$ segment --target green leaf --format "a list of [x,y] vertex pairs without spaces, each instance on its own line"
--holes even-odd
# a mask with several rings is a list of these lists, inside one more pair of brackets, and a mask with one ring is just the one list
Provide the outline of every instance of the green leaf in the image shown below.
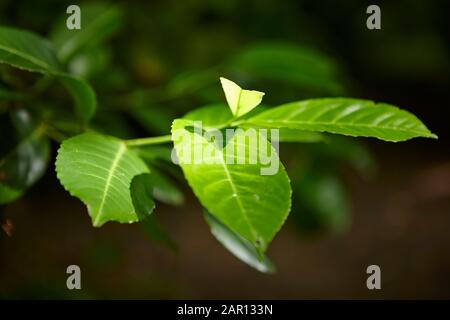
[[241,116],[247,113],[260,104],[265,93],[251,90],[245,90],[240,87],[235,83],[222,77],[220,79],[225,96],[228,104],[233,114],[236,118]]
[[61,75],[60,78],[62,82],[67,89],[69,91],[75,102],[75,105],[78,117],[82,119],[84,122],[88,122],[92,118],[95,113],[96,109],[96,96],[94,91],[90,85],[85,81],[79,78],[66,75]]
[[98,46],[109,38],[120,29],[123,23],[122,15],[120,7],[112,5],[98,3],[90,4],[87,3],[80,6],[81,12],[81,30],[70,30],[65,27],[65,21],[68,17],[66,13],[57,22],[50,37],[56,48],[58,58],[65,63],[76,54],[84,49]]
[[4,204],[15,201],[17,199],[22,195],[22,191],[17,189],[15,189],[3,183],[0,183],[0,204]]
[[301,88],[312,89],[318,90],[332,94],[340,93],[343,89],[340,81],[338,77],[339,69],[337,63],[327,56],[310,48],[294,45],[290,43],[274,42],[266,42],[253,45],[244,50],[235,57],[230,63],[232,73],[241,75],[246,79],[253,79],[256,81],[270,81],[273,83],[280,83],[291,84]]
[[157,241],[167,246],[173,250],[177,250],[177,246],[160,224],[152,213],[155,207],[155,203],[152,197],[159,182],[156,178],[153,170],[151,174],[145,173],[135,176],[132,180],[130,190],[132,201],[139,218],[139,224],[148,236]]
[[[150,194],[157,200],[164,203],[171,205],[178,206],[184,203],[184,198],[183,194],[171,180],[158,170],[157,170],[153,164],[147,162],[147,166],[151,172],[151,175],[146,174],[146,180],[149,185],[151,185]],[[138,148],[135,153],[145,160],[147,160],[142,154]]]
[[34,122],[30,114],[24,110],[11,111],[11,115],[12,128],[2,124],[1,133],[2,147],[6,146],[11,141],[3,141],[3,139],[10,139],[11,132],[3,132],[10,129],[14,130],[14,137],[11,138],[15,141],[15,145],[0,158],[0,204],[10,202],[16,199],[20,196],[31,186],[42,177],[47,168],[50,154],[50,144],[48,138],[43,135],[43,128]]
[[44,73],[57,72],[61,70],[51,44],[46,40],[32,33],[8,27],[0,27],[0,62],[8,64],[20,69],[35,72]]
[[323,142],[326,138],[321,134],[317,132],[311,132],[294,129],[282,128],[280,129],[279,130],[279,141],[282,142],[291,142],[308,143]]
[[422,122],[410,113],[393,106],[382,103],[375,104],[371,101],[346,98],[325,98],[308,100],[286,104],[261,113],[247,120],[246,124],[272,128],[287,128],[308,131],[327,132],[352,136],[374,137],[383,140],[396,142],[418,137],[438,138],[435,134],[431,133]]
[[155,199],[164,203],[171,205],[178,206],[184,204],[184,198],[183,194],[172,181],[163,174],[157,170],[153,166],[149,166],[150,170],[151,169],[154,186],[152,193]]
[[233,115],[228,107],[224,104],[213,104],[209,105],[195,109],[187,113],[183,117],[183,119],[187,119],[195,121],[202,121],[202,125],[207,128],[214,128],[221,127],[233,119]]
[[261,260],[259,254],[253,245],[248,241],[229,229],[212,215],[206,212],[205,212],[204,216],[211,230],[211,232],[218,241],[237,258],[252,267],[261,272],[268,273],[275,273],[275,267],[265,254]]
[[140,220],[133,205],[130,193],[130,183],[135,176],[149,171],[145,164],[133,151],[128,149],[123,141],[115,138],[94,133],[85,133],[65,140],[62,144],[58,152],[56,163],[57,176],[61,183],[70,194],[80,199],[86,204],[94,226],[100,226],[109,221],[126,222],[130,223]]
[[[249,241],[256,247],[259,253],[263,253],[269,243],[285,221],[290,208],[291,190],[288,177],[280,161],[276,152],[266,140],[260,138],[259,145],[259,150],[251,150],[244,131],[236,131],[233,137],[224,145],[220,145],[217,140],[213,142],[204,135],[200,136],[196,132],[198,128],[191,129],[195,124],[193,120],[177,119],[172,126],[172,137],[177,155],[180,160],[180,165],[189,184],[204,207],[230,229]],[[271,165],[278,165],[278,171],[272,175],[262,175],[262,171]],[[186,160],[200,149],[204,150],[203,156],[198,156],[196,164]],[[244,146],[245,156],[236,152],[232,155],[226,152],[227,148],[237,150],[237,145]],[[250,163],[250,153],[259,151],[259,155],[254,164]],[[227,163],[227,156],[233,159],[234,164]],[[237,160],[238,156],[245,164],[238,164]],[[211,155],[207,155],[205,150],[213,151]],[[269,160],[263,164],[262,158]]]
[[[193,110],[184,115],[182,119],[188,119],[196,121],[201,121],[204,128],[213,128],[222,127],[229,123],[234,118],[229,108],[222,104],[213,104]],[[322,134],[315,132],[311,132],[285,128],[281,128],[279,131],[279,142],[300,142],[305,143],[320,142],[325,140],[325,138]],[[270,108],[260,106],[258,109],[246,114],[242,119],[246,119],[251,116],[259,113],[259,109],[266,110],[270,110]],[[249,126],[253,128],[257,126]]]
[[6,27],[0,27],[0,62],[5,63],[17,68],[33,72],[52,75],[58,77],[66,87],[73,97],[75,101],[75,106],[78,113],[84,121],[89,120],[94,114],[96,107],[96,100],[94,91],[87,82],[64,72],[60,67],[55,54],[51,45],[47,40],[29,32]]
[[144,219],[152,213],[155,207],[155,203],[152,196],[154,185],[152,174],[146,173],[134,176],[131,182],[130,188],[130,192],[133,205],[136,212],[140,220]]

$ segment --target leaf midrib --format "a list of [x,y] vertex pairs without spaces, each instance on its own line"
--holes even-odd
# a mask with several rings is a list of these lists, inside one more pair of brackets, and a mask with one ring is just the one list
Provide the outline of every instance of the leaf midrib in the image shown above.
[[[258,234],[254,227],[253,226],[247,215],[247,210],[245,209],[239,196],[239,194],[234,183],[231,175],[224,161],[220,161],[226,175],[226,179],[229,183],[231,187],[233,193],[231,198],[235,198],[237,203],[243,214],[243,216],[249,227],[252,234],[256,241],[256,239]],[[222,151],[221,150],[222,157],[220,157],[224,160],[225,155],[224,155]]]
[[37,59],[27,54],[17,50],[13,49],[9,47],[6,47],[2,45],[0,45],[0,49],[5,51],[11,54],[16,55],[29,61],[33,63],[39,67],[43,68],[47,70],[48,70],[52,69],[49,64],[39,59]]
[[241,97],[243,90],[244,89],[240,88],[238,97],[237,102],[235,115],[233,116],[238,117],[239,115],[239,109]]
[[103,212],[103,208],[110,188],[112,179],[120,161],[126,150],[126,148],[125,144],[121,143],[120,143],[116,154],[110,168],[109,168],[104,190],[97,214],[97,215],[94,222],[94,226],[96,226],[100,223]]

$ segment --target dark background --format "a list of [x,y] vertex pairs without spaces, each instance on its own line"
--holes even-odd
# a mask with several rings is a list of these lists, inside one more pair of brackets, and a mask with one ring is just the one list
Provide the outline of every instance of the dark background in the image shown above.
[[[0,218],[3,223],[8,220],[14,227],[10,237],[0,229],[0,297],[9,298],[352,298],[450,298],[450,203],[449,106],[449,10],[447,1],[395,1],[377,2],[382,11],[382,29],[371,31],[366,28],[366,7],[372,3],[361,1],[170,1],[126,2],[123,6],[125,21],[123,28],[110,42],[114,57],[112,64],[125,72],[126,79],[123,91],[136,87],[151,88],[163,85],[182,71],[207,69],[252,43],[265,40],[275,40],[310,46],[334,58],[345,72],[346,95],[388,102],[413,112],[438,136],[439,140],[415,139],[409,142],[393,144],[372,140],[363,140],[377,162],[376,176],[366,180],[347,168],[341,169],[350,198],[352,225],[344,232],[321,232],[312,236],[300,232],[294,218],[289,219],[267,252],[279,270],[275,275],[260,274],[237,260],[212,237],[202,217],[200,206],[186,186],[186,205],[178,208],[159,204],[156,212],[180,247],[176,253],[152,241],[138,226],[109,223],[100,229],[93,228],[84,205],[64,191],[57,181],[52,164],[43,179],[30,189],[26,196],[11,204],[1,207]],[[30,30],[46,36],[57,17],[65,13],[66,3],[59,1],[0,1],[0,23]],[[82,272],[82,291],[67,291],[65,269],[70,264],[80,265]],[[382,273],[382,290],[370,291],[366,288],[366,267],[372,264],[380,265]],[[161,108],[169,114],[178,115],[196,106],[193,102],[184,102],[170,109],[162,103]],[[102,80],[91,83],[102,93]],[[140,134],[146,131],[137,125],[131,125]],[[296,150],[294,146],[288,146],[287,154]]]

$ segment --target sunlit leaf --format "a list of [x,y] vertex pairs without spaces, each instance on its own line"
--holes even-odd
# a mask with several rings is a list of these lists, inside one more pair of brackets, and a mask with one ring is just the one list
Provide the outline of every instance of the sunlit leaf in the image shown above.
[[220,79],[225,96],[228,104],[232,112],[235,117],[240,117],[244,115],[260,104],[265,93],[261,92],[252,90],[245,90],[240,87],[235,83],[222,77]]
[[[232,139],[224,146],[210,140],[204,136],[199,136],[189,128],[195,124],[193,120],[177,119],[172,126],[172,135],[176,152],[185,176],[189,184],[204,207],[230,229],[249,241],[256,247],[259,253],[263,253],[274,236],[284,222],[289,212],[291,191],[288,177],[275,151],[266,140],[261,139],[259,149],[259,156],[255,164],[251,164],[249,160],[249,145],[245,144],[245,156],[234,151],[234,155],[226,152],[227,148],[236,150],[237,144],[241,145],[245,134],[241,131],[236,131]],[[198,148],[205,150],[214,150],[214,161],[209,155],[200,156],[197,163],[189,163],[188,158],[194,154]],[[261,158],[269,159],[273,166],[278,166],[278,170],[272,175],[263,175],[262,172],[269,167],[262,164]],[[243,160],[246,164],[237,164],[238,155]],[[234,159],[231,165],[227,160],[227,156]],[[267,143],[263,149],[260,147]]]
[[56,163],[57,176],[61,183],[70,194],[80,199],[86,204],[94,226],[100,226],[109,221],[127,222],[131,223],[140,220],[133,205],[130,193],[130,183],[135,176],[149,171],[145,164],[133,151],[128,149],[124,142],[113,137],[92,133],[85,133],[66,140],[62,144],[58,152]]
[[247,124],[273,128],[284,128],[340,134],[352,136],[373,137],[383,140],[397,142],[417,137],[438,138],[435,134],[431,133],[421,121],[410,113],[393,106],[382,103],[376,104],[371,101],[346,98],[329,98],[325,99],[315,99],[285,104],[261,113],[247,120]]
[[208,128],[221,127],[226,124],[233,119],[233,115],[228,107],[224,104],[214,104],[212,105],[208,105],[191,111],[187,113],[183,116],[183,119],[187,119],[195,121],[201,121],[203,126]]
[[[222,127],[230,122],[234,118],[229,108],[222,104],[215,104],[196,109],[187,113],[183,118],[198,121],[202,121],[202,126],[211,128],[218,127]],[[311,132],[285,128],[280,128],[278,134],[278,141],[283,142],[298,142],[307,143],[324,141],[325,139],[322,134],[315,132]],[[253,115],[258,114],[255,109],[241,118],[245,119]],[[261,108],[263,111],[271,109],[267,107],[260,107],[259,106],[258,111]]]

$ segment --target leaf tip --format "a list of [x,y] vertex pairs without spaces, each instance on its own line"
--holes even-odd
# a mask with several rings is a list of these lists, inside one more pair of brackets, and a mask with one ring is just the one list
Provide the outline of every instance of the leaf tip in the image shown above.
[[429,138],[438,140],[439,139],[438,135],[434,134],[435,133],[430,132],[429,137],[428,135]]

